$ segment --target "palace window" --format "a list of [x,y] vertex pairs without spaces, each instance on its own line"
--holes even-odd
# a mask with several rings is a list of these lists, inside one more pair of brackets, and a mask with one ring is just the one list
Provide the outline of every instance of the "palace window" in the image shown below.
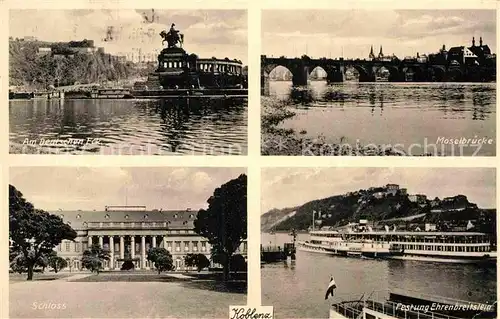
[[80,243],[79,242],[75,242],[75,252],[80,252]]
[[172,250],[172,242],[167,242],[167,250],[170,251]]
[[199,242],[195,241],[193,243],[193,251],[196,252],[198,251],[198,243]]
[[65,249],[68,253],[70,250],[70,242],[66,242],[65,245]]
[[189,242],[185,242],[184,245],[184,251],[187,251],[185,252],[189,251]]
[[207,249],[206,242],[201,242],[201,251],[206,251]]
[[181,246],[180,248],[181,243],[180,242],[176,242],[175,245],[175,251],[180,252],[181,250]]

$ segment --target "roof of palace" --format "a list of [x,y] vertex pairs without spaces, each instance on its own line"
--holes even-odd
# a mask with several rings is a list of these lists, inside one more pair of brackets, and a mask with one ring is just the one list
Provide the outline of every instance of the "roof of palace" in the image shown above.
[[148,210],[138,209],[134,210],[124,209],[109,209],[102,211],[84,211],[80,210],[74,211],[65,211],[61,210],[57,211],[53,211],[50,213],[60,216],[64,222],[69,223],[74,228],[85,228],[84,222],[97,222],[166,222],[171,226],[179,226],[191,223],[196,219],[198,211],[189,209],[183,210]]

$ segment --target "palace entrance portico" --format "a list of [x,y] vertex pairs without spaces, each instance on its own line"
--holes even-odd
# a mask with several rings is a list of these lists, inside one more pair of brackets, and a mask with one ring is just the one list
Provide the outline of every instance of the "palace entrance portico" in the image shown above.
[[168,249],[172,246],[167,246],[167,237],[162,231],[162,234],[141,234],[139,231],[138,234],[111,234],[93,233],[88,235],[88,243],[89,247],[93,244],[98,243],[105,250],[109,250],[109,261],[105,261],[103,266],[105,270],[119,270],[125,260],[130,259],[134,262],[135,269],[151,269],[152,267],[151,262],[147,260],[147,251],[151,248],[160,247]]

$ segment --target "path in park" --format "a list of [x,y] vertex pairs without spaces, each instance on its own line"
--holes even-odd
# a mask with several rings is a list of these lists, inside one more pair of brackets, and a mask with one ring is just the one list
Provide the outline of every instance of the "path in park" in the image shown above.
[[64,277],[56,280],[63,281],[73,281],[85,278],[94,275],[91,273],[88,273],[84,274],[77,274],[72,276],[66,277]]
[[68,278],[87,275],[81,274],[59,280],[45,281],[22,282],[10,285],[9,296],[10,318],[146,318],[227,318],[229,305],[246,305],[246,294],[222,292],[199,288],[195,285],[178,282],[81,282],[67,281]]

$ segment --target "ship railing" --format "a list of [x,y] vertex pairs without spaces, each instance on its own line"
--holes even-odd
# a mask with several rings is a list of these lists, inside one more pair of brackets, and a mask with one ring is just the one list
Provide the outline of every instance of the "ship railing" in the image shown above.
[[373,300],[366,300],[364,303],[364,307],[372,310],[395,318],[414,319],[464,319],[457,317],[438,313],[428,310],[430,307],[428,306],[424,307],[420,310],[408,309],[400,303],[396,303],[391,301],[387,301],[381,302]]
[[393,293],[403,295],[409,295],[413,297],[425,300],[429,300],[445,304],[452,304],[450,305],[458,304],[475,305],[479,306],[484,305],[483,303],[464,300],[446,297],[444,296],[438,296],[430,294],[415,291],[406,289],[393,288],[391,291]]
[[[461,318],[431,311],[429,307],[422,306],[422,308],[418,307],[417,309],[408,309],[408,306],[398,303],[389,300],[390,292],[395,293],[395,290],[373,290],[370,294],[359,296],[345,294],[343,295],[338,295],[335,297],[336,303],[332,304],[332,308],[338,313],[349,319],[362,318],[363,308],[371,310],[391,317],[405,319],[464,319]],[[424,299],[437,300],[449,299],[448,303],[454,304],[461,301],[448,298],[443,298],[429,295]],[[470,304],[471,302],[462,301]],[[407,293],[403,293],[405,296]],[[425,294],[421,294],[423,297]]]

